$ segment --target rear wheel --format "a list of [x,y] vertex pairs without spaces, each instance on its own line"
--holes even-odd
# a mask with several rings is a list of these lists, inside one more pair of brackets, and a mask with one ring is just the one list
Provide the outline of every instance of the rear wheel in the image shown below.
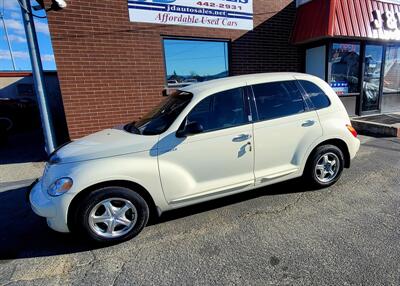
[[149,216],[149,209],[145,200],[138,194],[130,189],[119,187],[106,187],[92,192],[82,200],[77,209],[76,223],[80,231],[92,240],[102,243],[108,244],[113,243],[117,243],[128,240],[138,235],[147,223]]
[[310,182],[313,186],[318,188],[327,187],[332,185],[338,181],[342,173],[344,165],[344,156],[342,151],[337,147],[333,145],[324,145],[318,147],[311,155],[307,164],[304,174],[305,179]]

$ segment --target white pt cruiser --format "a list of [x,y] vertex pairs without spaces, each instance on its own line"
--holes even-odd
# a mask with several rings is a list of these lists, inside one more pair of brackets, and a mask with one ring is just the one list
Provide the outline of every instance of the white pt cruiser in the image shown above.
[[33,187],[29,195],[32,208],[37,215],[47,218],[48,226],[59,232],[77,232],[98,242],[114,243],[133,238],[144,228],[151,213],[159,215],[166,211],[253,189],[302,176],[306,181],[317,187],[326,187],[336,183],[344,168],[348,168],[360,145],[356,131],[351,127],[349,118],[343,105],[335,93],[325,81],[309,75],[292,73],[273,73],[232,77],[196,84],[183,88],[167,98],[156,108],[139,120],[117,128],[107,129],[69,143],[52,154],[46,166],[43,176]]

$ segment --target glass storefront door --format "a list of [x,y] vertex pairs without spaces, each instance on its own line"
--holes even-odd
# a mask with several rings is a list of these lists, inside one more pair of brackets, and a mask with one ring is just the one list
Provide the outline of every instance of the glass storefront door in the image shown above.
[[383,55],[383,46],[377,45],[366,45],[365,48],[364,67],[364,71],[362,97],[362,112],[378,111],[380,108],[381,84],[381,75]]
[[385,62],[384,73],[381,109],[382,112],[396,112],[400,111],[400,45],[390,45],[386,47]]

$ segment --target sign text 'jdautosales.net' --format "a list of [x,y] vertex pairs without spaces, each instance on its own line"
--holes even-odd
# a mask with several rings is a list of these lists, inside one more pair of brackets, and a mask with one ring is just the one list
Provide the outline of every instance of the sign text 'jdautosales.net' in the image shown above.
[[194,26],[216,28],[234,29],[249,30],[253,29],[253,0],[217,0],[211,1],[189,0],[128,0],[128,4],[130,21],[135,22],[141,22],[168,25],[179,25]]

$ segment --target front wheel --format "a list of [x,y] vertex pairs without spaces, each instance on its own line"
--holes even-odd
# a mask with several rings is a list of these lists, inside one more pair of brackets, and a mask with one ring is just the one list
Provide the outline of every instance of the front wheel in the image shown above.
[[305,179],[310,182],[312,186],[319,188],[327,187],[332,185],[338,181],[342,173],[344,165],[344,156],[342,151],[337,147],[333,145],[324,145],[318,147],[311,155],[305,169],[304,174]]
[[138,194],[130,189],[119,187],[106,187],[94,191],[84,198],[78,208],[77,220],[76,222],[80,232],[92,240],[106,244],[117,243],[128,240],[138,235],[147,223],[149,216],[149,209],[145,200]]

